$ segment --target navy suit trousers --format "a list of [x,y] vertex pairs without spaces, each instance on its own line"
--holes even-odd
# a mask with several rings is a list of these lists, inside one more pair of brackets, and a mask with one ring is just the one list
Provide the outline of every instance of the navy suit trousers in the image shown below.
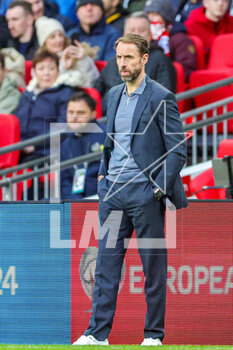
[[[163,203],[155,199],[151,182],[147,181],[143,182],[127,184],[124,189],[119,190],[123,184],[114,184],[111,193],[116,192],[105,201],[106,195],[113,183],[105,178],[98,183],[99,205],[99,221],[102,228],[111,213],[122,213],[119,231],[114,238],[116,242],[115,248],[106,247],[111,229],[105,235],[102,239],[99,239],[99,248],[96,267],[95,278],[95,284],[93,298],[93,310],[89,326],[84,335],[92,335],[99,340],[103,340],[107,338],[111,330],[115,311],[122,266],[127,248],[125,245],[125,238],[130,238],[135,228],[137,239],[142,238],[164,238],[164,225],[165,207]],[[160,249],[144,247],[138,248],[143,267],[145,278],[145,293],[147,305],[147,309],[144,332],[144,338],[159,338],[162,340],[164,336],[164,327],[166,296],[167,270],[167,252],[165,247]],[[117,225],[113,215],[112,225]]]

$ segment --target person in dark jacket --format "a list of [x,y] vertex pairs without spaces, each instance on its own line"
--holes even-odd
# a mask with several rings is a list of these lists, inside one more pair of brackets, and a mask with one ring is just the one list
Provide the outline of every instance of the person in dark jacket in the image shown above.
[[124,29],[124,24],[125,20],[128,15],[128,11],[123,8],[120,3],[120,0],[102,0],[103,2],[106,20],[106,23],[111,25],[115,27],[116,29],[122,33],[123,33]]
[[67,32],[73,28],[76,27],[76,23],[71,19],[59,13],[59,8],[57,4],[53,1],[45,0],[24,0],[31,4],[32,8],[32,10],[35,20],[42,16],[53,18],[57,20],[61,23],[64,28],[65,32]]
[[24,56],[26,60],[32,60],[35,53],[38,48],[38,42],[34,25],[34,19],[31,7],[31,5],[24,1],[15,1],[10,4],[8,9],[6,13],[6,18],[8,23],[8,27],[11,35],[11,37],[8,41],[6,46],[15,48],[18,52]]
[[151,23],[151,30],[153,39],[158,40],[158,45],[163,48],[165,54],[171,57],[172,61],[176,61],[182,65],[184,69],[185,77],[186,82],[188,82],[191,72],[197,69],[197,63],[196,50],[191,38],[188,37],[185,26],[181,23],[174,22],[173,27],[172,24],[175,18],[175,13],[171,4],[169,0],[147,0],[145,4],[144,12],[147,13],[149,19]]
[[[35,71],[35,75],[37,79],[37,86],[32,86],[28,85],[26,90],[22,95],[18,106],[14,114],[20,119],[21,139],[24,140],[37,136],[49,133],[50,131],[50,123],[62,122],[66,122],[66,112],[67,102],[74,90],[67,86],[63,85],[58,85],[56,82],[59,75],[59,60],[56,54],[53,54],[44,49],[40,49],[35,55],[33,62],[33,66]],[[37,146],[29,146],[23,150],[23,159],[24,161],[49,154],[49,150],[48,145],[41,145]]]
[[[124,29],[124,33],[127,34],[129,33],[141,35],[147,40],[150,45],[150,53],[148,62],[146,65],[146,72],[151,79],[155,80],[173,92],[175,92],[176,86],[176,78],[174,68],[170,59],[164,54],[162,49],[158,47],[157,43],[155,41],[151,41],[150,23],[146,15],[142,12],[138,12],[130,15],[126,20]],[[114,86],[121,84],[122,82],[118,69],[115,56],[109,60],[109,61],[104,69],[100,72],[100,76],[96,81],[94,86],[100,93],[103,98],[103,115],[105,114],[106,106],[106,97],[109,90]]]
[[106,24],[106,20],[104,14],[104,9],[103,5],[102,0],[78,0],[76,4],[77,4],[77,8],[76,15],[77,13],[78,23],[75,29],[71,30],[68,34],[72,40],[77,40],[80,42],[87,42],[91,46],[98,46],[99,48],[96,59],[108,61],[110,57],[115,56],[114,46],[115,42],[121,34],[117,29],[110,25]]
[[184,23],[188,18],[190,14],[193,10],[198,8],[202,6],[202,0],[182,0],[178,2],[176,8],[175,7],[176,13],[176,22],[179,22]]
[[9,40],[11,36],[10,35],[10,34],[7,23],[5,16],[1,15],[0,16],[0,26],[1,30],[0,31],[0,48],[4,48],[6,47]]
[[[68,102],[67,111],[67,122],[71,130],[71,132],[61,144],[61,161],[84,155],[93,152],[102,150],[103,148],[105,137],[105,126],[95,120],[95,108],[96,104],[95,100],[83,91],[80,91],[71,96]],[[93,161],[86,164],[81,164],[75,165],[70,168],[61,171],[61,195],[63,199],[78,199],[93,195],[97,193],[97,177],[100,161]],[[96,125],[96,132],[91,133],[87,130],[84,134],[85,126],[88,122]]]

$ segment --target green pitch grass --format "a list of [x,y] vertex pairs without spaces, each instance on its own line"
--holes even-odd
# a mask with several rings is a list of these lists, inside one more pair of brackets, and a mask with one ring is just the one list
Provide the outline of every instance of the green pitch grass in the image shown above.
[[[142,347],[140,345],[125,345],[101,346],[80,346],[60,345],[0,345],[0,350],[69,350],[73,349],[73,350],[77,349],[84,350],[91,350],[95,349],[102,350],[142,350]],[[211,345],[200,345],[202,346],[196,345],[164,345],[160,350],[233,350],[233,346],[217,345],[209,346]],[[148,347],[143,347],[146,350]],[[151,349],[156,347],[154,347],[150,347],[149,348]],[[157,347],[159,349],[161,347]]]

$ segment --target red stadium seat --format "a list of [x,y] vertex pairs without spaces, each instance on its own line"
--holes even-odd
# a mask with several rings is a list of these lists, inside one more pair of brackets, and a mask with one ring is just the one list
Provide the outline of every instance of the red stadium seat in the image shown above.
[[[173,65],[175,69],[176,75],[176,93],[179,93],[185,91],[186,87],[185,80],[185,76],[183,67],[180,63],[176,62],[173,62]],[[184,101],[178,101],[178,105],[180,113],[184,112],[185,110],[184,105],[185,107],[185,105]]]
[[95,64],[99,72],[106,66],[107,62],[108,61],[101,60],[97,60],[96,59]]
[[[226,70],[199,70],[191,74],[190,79],[190,87],[191,89],[199,87],[228,77],[233,74],[233,70],[224,69]],[[229,97],[233,96],[233,84],[223,87],[194,97],[195,107],[200,107],[207,104]],[[233,120],[228,120],[228,131],[232,133],[233,131]],[[218,123],[218,133],[223,133],[223,123]],[[228,104],[228,111],[233,111],[233,103]],[[217,110],[217,114],[223,113],[223,108],[220,106]],[[214,113],[211,111],[207,113],[207,117],[211,117]],[[212,126],[207,128],[208,133],[212,133]],[[199,120],[202,118],[200,116]]]
[[205,64],[205,56],[204,45],[202,41],[199,37],[192,35],[189,36],[193,42],[195,46],[197,55],[197,68],[200,69],[204,69],[206,65]]
[[223,68],[232,69],[233,71],[233,44],[232,46],[233,40],[233,33],[229,34],[224,34],[217,36],[212,45],[208,64],[208,69],[214,69],[212,70],[221,69],[225,69]]
[[[9,145],[16,143],[20,141],[20,125],[19,121],[17,117],[11,114],[0,114],[0,148]],[[16,151],[1,155],[0,156],[0,169],[2,169],[17,165],[18,164],[20,152],[19,151]]]
[[227,140],[222,140],[219,145],[217,155],[218,158],[222,158],[228,155],[229,156],[233,156],[233,139],[225,139]]
[[[214,186],[214,179],[213,170],[214,169],[210,168],[194,178],[194,179],[190,181],[189,185],[189,189],[192,194],[195,194],[198,199],[226,199],[226,193],[225,189],[211,189],[203,190],[203,186]],[[218,149],[217,157],[219,158],[223,158],[225,156],[230,155],[228,156],[233,156],[233,139],[228,139],[220,142]]]
[[33,62],[31,61],[25,61],[25,83],[27,86],[29,82],[32,78],[31,71],[33,66]]
[[94,88],[83,88],[83,90],[87,93],[97,102],[96,107],[96,119],[98,119],[102,117],[102,107],[101,96],[99,92]]

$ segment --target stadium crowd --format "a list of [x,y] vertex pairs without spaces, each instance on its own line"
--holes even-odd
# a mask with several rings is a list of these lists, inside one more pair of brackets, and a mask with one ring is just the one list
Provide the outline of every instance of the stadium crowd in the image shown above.
[[[114,43],[122,34],[132,33],[141,35],[149,42],[150,54],[146,69],[147,75],[175,93],[179,90],[178,71],[182,70],[184,75],[184,86],[188,87],[190,75],[198,69],[198,51],[202,46],[205,65],[207,68],[211,48],[215,38],[222,34],[233,33],[232,4],[230,0],[80,0],[53,1],[44,0],[0,0],[0,114],[13,113],[20,121],[21,140],[48,133],[50,122],[69,122],[69,118],[73,116],[76,121],[83,115],[87,117],[87,123],[96,123],[96,102],[92,93],[96,89],[101,96],[102,108],[102,115],[105,115],[107,92],[113,87],[121,83],[115,56]],[[62,142],[62,160],[101,149],[104,138],[81,133],[74,128],[74,135],[68,135]],[[85,184],[85,189],[75,191],[75,175],[79,169],[73,168],[62,173],[62,198],[79,198],[96,193],[96,180],[98,169],[98,162],[92,162],[85,171],[89,180]],[[31,146],[21,151],[20,163],[49,154],[49,147]],[[31,77],[29,82],[26,78],[26,72]],[[25,72],[25,67],[30,67],[29,71]]]

